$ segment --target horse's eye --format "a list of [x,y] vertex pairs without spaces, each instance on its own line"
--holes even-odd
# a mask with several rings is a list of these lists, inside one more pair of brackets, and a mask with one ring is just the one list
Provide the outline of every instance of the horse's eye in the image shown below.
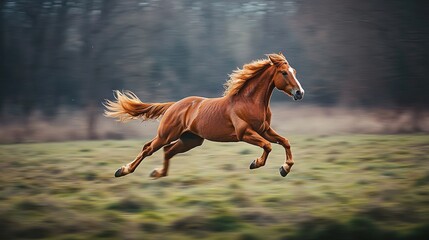
[[281,72],[283,76],[285,76],[289,74],[285,71],[283,71]]

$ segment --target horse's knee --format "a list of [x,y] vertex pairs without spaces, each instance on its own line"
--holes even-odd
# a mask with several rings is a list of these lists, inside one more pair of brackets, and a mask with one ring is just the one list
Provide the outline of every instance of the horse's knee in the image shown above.
[[150,156],[153,154],[153,148],[151,146],[147,146],[144,150],[142,155],[145,157]]
[[143,146],[142,151],[144,151],[151,145],[153,141],[151,141],[147,143]]

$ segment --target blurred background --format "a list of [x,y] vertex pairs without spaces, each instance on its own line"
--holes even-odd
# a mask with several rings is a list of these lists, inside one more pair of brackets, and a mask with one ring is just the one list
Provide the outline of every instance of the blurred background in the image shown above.
[[[428,0],[385,0],[363,1],[341,0],[236,0],[195,1],[191,0],[0,0],[0,170],[0,239],[272,239],[414,239],[429,239],[429,110],[429,27]],[[272,96],[273,128],[291,140],[295,163],[293,170],[286,178],[281,178],[277,170],[284,160],[284,149],[275,145],[265,168],[249,171],[248,164],[262,153],[260,149],[243,143],[220,144],[206,141],[203,146],[174,158],[168,177],[153,182],[146,175],[161,164],[162,150],[142,164],[133,175],[117,179],[113,178],[114,170],[134,158],[145,142],[154,136],[158,123],[154,121],[122,123],[103,117],[103,100],[113,98],[113,90],[132,90],[145,102],[175,101],[190,95],[217,97],[222,95],[228,74],[244,64],[281,51],[297,71],[297,75],[307,94],[299,103],[276,90]]]
[[[223,93],[223,84],[233,70],[253,60],[263,58],[264,54],[282,51],[298,73],[298,78],[306,91],[305,100],[295,105],[284,94],[274,93],[272,107],[279,106],[277,113],[295,111],[289,120],[304,123],[288,130],[295,132],[310,131],[381,132],[429,132],[427,108],[429,103],[428,56],[427,1],[333,1],[195,1],[189,0],[167,1],[156,0],[140,1],[88,0],[16,1],[2,0],[0,4],[0,128],[3,133],[0,142],[26,142],[76,139],[121,138],[147,136],[136,125],[115,129],[110,119],[106,121],[102,116],[102,100],[113,97],[112,89],[132,90],[144,101],[174,101],[190,95],[217,97]],[[338,129],[314,123],[339,120]]]

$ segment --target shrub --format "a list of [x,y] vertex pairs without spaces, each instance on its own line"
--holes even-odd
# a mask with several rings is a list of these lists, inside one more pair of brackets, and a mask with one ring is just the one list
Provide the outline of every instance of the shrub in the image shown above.
[[0,216],[0,239],[11,239],[12,237],[12,230],[16,225],[6,217],[7,215],[1,213]]
[[404,239],[415,240],[425,240],[429,239],[429,223],[425,223],[417,227],[410,232],[408,234],[406,238]]
[[96,235],[97,237],[104,238],[109,238],[113,237],[118,236],[118,231],[113,229],[105,229],[107,230],[103,230],[97,234]]
[[278,221],[275,217],[268,213],[261,211],[247,211],[249,212],[244,212],[240,214],[240,218],[242,221],[256,224],[259,226],[269,225],[275,223],[279,222]]
[[228,214],[223,214],[211,218],[209,219],[208,224],[209,229],[213,231],[222,231],[220,232],[227,231],[231,231],[236,229],[240,227],[239,221],[236,217]]
[[348,229],[348,235],[354,239],[359,240],[357,239],[377,240],[381,238],[382,234],[381,235],[381,231],[373,222],[373,221],[368,218],[358,216],[350,220],[347,225]]
[[429,172],[426,173],[426,174],[415,181],[415,186],[424,186],[429,184]]
[[209,231],[220,232],[231,231],[235,230],[240,226],[239,221],[236,217],[225,213],[212,217],[208,218],[203,216],[195,215],[185,217],[177,220],[172,223],[171,228],[177,231],[181,231],[193,233],[191,232],[195,231]]
[[357,216],[346,223],[342,223],[327,219],[313,219],[309,221],[301,223],[297,232],[289,239],[294,240],[316,240],[320,239],[341,240],[345,239],[350,240],[359,240],[363,239],[368,240],[377,240],[388,239],[390,240],[401,239],[398,234],[378,228],[372,220],[359,216]]
[[155,206],[152,202],[143,200],[141,199],[135,199],[135,197],[128,197],[130,198],[125,198],[119,201],[108,206],[108,209],[113,210],[124,211],[122,212],[137,213],[135,212],[150,210],[155,208]]
[[243,233],[239,235],[237,239],[238,240],[256,240],[261,239],[261,238],[254,235],[255,234],[247,233]]
[[178,231],[182,231],[186,232],[190,231],[209,230],[207,227],[207,220],[205,217],[196,215],[190,215],[192,216],[188,216],[181,218],[180,218],[173,222],[171,226],[172,229]]
[[143,231],[151,233],[158,232],[161,230],[161,226],[159,224],[151,222],[144,222],[140,224],[140,227]]
[[24,228],[26,229],[17,230],[15,234],[18,238],[23,239],[34,239],[47,238],[50,234],[51,236],[51,230],[45,227],[39,226],[32,226],[34,227]]

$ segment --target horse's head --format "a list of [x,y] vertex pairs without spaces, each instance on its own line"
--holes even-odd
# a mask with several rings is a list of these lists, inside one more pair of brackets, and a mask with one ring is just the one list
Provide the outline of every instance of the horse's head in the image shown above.
[[290,96],[295,100],[301,100],[304,95],[304,90],[299,82],[296,77],[296,70],[290,66],[282,53],[277,54],[268,54],[269,59],[276,69],[273,78],[274,84],[276,88],[284,92]]

